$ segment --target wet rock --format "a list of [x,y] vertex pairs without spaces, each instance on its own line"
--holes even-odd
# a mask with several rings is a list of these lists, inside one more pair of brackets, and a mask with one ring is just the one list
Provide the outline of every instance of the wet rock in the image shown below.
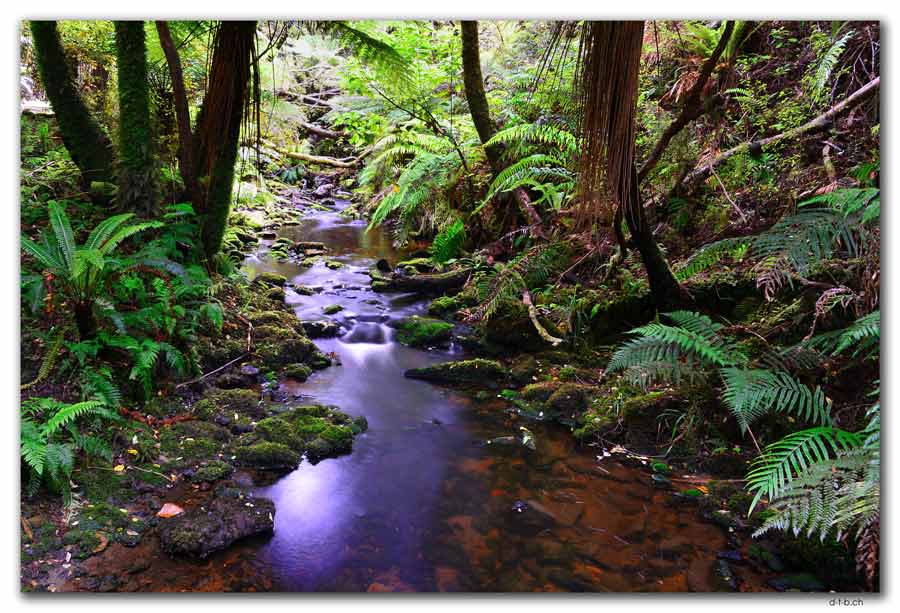
[[556,518],[552,512],[539,502],[533,500],[523,501],[518,499],[512,506],[507,514],[510,526],[515,532],[527,534],[536,534],[544,530],[553,526],[556,522]]
[[253,284],[268,286],[275,288],[283,288],[287,282],[287,279],[282,275],[270,272],[262,272],[253,279]]
[[737,578],[726,560],[719,559],[713,567],[713,589],[716,591],[737,591],[738,587]]
[[334,190],[336,186],[330,183],[325,183],[316,188],[312,194],[318,198],[324,198],[330,195]]
[[216,378],[215,383],[216,387],[223,389],[238,389],[247,388],[253,386],[255,382],[255,377],[251,378],[240,373],[226,373]]
[[245,364],[241,366],[240,373],[246,376],[252,376],[254,377],[258,375],[260,371],[258,368],[250,364]]
[[296,364],[289,364],[283,369],[281,374],[285,377],[301,382],[305,382],[312,373],[312,369],[308,366],[304,364],[294,363]]
[[429,305],[428,310],[428,314],[433,316],[442,317],[448,316],[455,313],[462,306],[457,297],[449,296],[442,296],[434,299]]
[[510,371],[513,381],[521,385],[530,384],[539,371],[539,366],[536,359],[530,355],[523,355],[516,359],[511,366]]
[[348,334],[340,339],[345,343],[364,343],[383,344],[387,342],[387,339],[384,328],[381,324],[368,322],[360,322],[355,325]]
[[263,230],[258,233],[259,237],[266,240],[271,240],[276,238],[277,234],[274,230]]
[[212,460],[201,466],[196,470],[190,480],[195,483],[211,483],[228,477],[232,474],[234,470],[232,466],[225,462],[217,460]]
[[323,307],[322,312],[327,315],[335,314],[343,310],[343,306],[338,304],[334,304]]
[[330,338],[338,336],[341,330],[341,326],[337,323],[331,320],[312,320],[302,322],[303,329],[309,338]]
[[202,419],[209,419],[221,414],[232,420],[235,414],[254,418],[260,418],[264,416],[265,410],[256,391],[243,389],[227,390],[219,390],[213,389],[194,405],[192,410],[195,415]]
[[293,470],[300,462],[300,455],[285,444],[269,442],[261,442],[256,444],[237,447],[234,452],[236,461],[242,466],[264,470]]
[[441,363],[431,366],[407,370],[403,375],[410,378],[440,383],[482,386],[496,388],[506,377],[506,370],[498,361],[477,358],[475,359]]
[[266,498],[233,496],[218,496],[210,502],[162,523],[159,532],[163,550],[170,554],[205,557],[211,553],[225,548],[241,538],[272,531],[274,526],[275,504]]
[[589,400],[584,386],[572,383],[564,383],[554,392],[549,397],[546,402],[549,411],[568,416],[582,412],[588,405]]
[[784,575],[768,580],[768,584],[775,589],[779,591],[791,591],[795,590],[805,592],[817,592],[826,590],[824,584],[816,577],[809,573],[794,573]]
[[413,347],[421,347],[443,343],[449,341],[452,335],[453,325],[441,320],[416,316],[412,316],[399,321],[396,325],[397,329],[396,338],[398,342]]
[[334,260],[328,260],[324,263],[326,267],[331,270],[336,270],[345,266],[342,262]]

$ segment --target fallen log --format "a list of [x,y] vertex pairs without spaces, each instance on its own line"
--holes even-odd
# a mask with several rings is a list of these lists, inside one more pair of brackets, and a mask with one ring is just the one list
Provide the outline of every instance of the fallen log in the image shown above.
[[413,292],[427,294],[440,294],[463,287],[468,280],[472,272],[470,268],[466,268],[439,273],[427,273],[408,275],[397,273],[385,274],[374,267],[370,272],[372,280],[372,290],[379,291]]
[[308,132],[315,134],[324,138],[338,139],[346,135],[341,132],[327,129],[307,122],[302,121],[299,122],[299,126]]
[[341,160],[335,158],[320,156],[288,151],[277,147],[270,147],[275,151],[280,154],[295,160],[302,161],[314,164],[325,165],[346,169],[355,168],[359,162],[359,158],[353,158]]

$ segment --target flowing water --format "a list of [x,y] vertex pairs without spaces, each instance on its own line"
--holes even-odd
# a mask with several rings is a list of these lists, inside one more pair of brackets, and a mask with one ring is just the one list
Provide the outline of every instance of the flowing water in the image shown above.
[[[310,211],[300,225],[283,228],[280,235],[296,240],[323,241],[343,267],[333,271],[320,262],[309,268],[267,259],[265,246],[244,264],[251,275],[270,270],[285,275],[291,283],[321,288],[320,293],[303,297],[289,289],[286,298],[302,320],[323,318],[322,307],[338,303],[344,309],[333,316],[346,329],[341,337],[315,341],[323,351],[335,353],[341,364],[316,373],[306,383],[290,385],[289,392],[368,418],[369,430],[355,439],[352,454],[311,464],[305,461],[290,474],[255,491],[276,503],[275,530],[271,536],[248,539],[203,561],[173,560],[148,545],[145,554],[123,551],[118,555],[151,558],[137,565],[148,570],[121,588],[150,590],[417,591],[528,591],[539,590],[652,591],[710,590],[718,551],[729,548],[725,531],[701,520],[696,507],[673,505],[671,494],[653,487],[647,470],[625,466],[592,447],[576,448],[571,435],[557,426],[528,423],[536,438],[535,451],[519,445],[484,444],[489,439],[515,434],[521,424],[506,411],[503,399],[477,401],[462,393],[403,377],[404,370],[460,357],[458,350],[422,351],[393,342],[390,320],[424,312],[428,302],[408,295],[372,293],[366,271],[379,257],[395,262],[400,258],[381,231],[366,232],[364,222],[345,219],[337,213],[346,203],[339,202],[334,212]],[[190,492],[177,493],[179,503],[190,503]]]

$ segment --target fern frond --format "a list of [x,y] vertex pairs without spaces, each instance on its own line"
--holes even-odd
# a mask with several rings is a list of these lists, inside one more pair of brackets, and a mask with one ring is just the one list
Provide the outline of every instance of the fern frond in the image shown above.
[[723,400],[738,422],[744,432],[753,421],[770,412],[789,412],[797,415],[808,421],[825,425],[830,424],[831,401],[818,386],[814,389],[810,389],[785,372],[775,372],[759,369],[725,368],[719,371],[725,384]]

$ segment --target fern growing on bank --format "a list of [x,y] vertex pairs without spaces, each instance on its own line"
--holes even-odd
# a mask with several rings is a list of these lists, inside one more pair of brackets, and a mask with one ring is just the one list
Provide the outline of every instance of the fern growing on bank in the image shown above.
[[95,436],[80,433],[75,426],[78,421],[91,416],[109,419],[117,419],[116,415],[108,410],[104,403],[94,400],[84,401],[72,404],[63,403],[51,398],[37,398],[24,401],[22,405],[21,436],[21,455],[27,467],[30,476],[27,489],[33,495],[43,482],[62,495],[68,500],[70,496],[69,482],[74,466],[76,455],[80,452],[112,460],[112,453],[107,444]]

